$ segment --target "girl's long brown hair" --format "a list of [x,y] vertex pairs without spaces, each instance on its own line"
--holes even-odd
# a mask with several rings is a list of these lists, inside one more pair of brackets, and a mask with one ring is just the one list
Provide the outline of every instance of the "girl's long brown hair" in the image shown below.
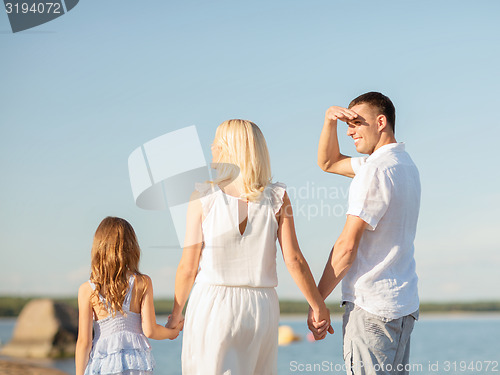
[[128,288],[128,275],[136,273],[139,277],[142,277],[138,269],[140,257],[140,248],[134,231],[132,227],[126,220],[116,217],[106,217],[100,224],[97,229],[94,238],[91,254],[91,271],[90,280],[95,284],[96,288],[92,295],[98,297],[99,294],[104,297],[106,304],[106,308],[114,315],[118,312],[123,313],[122,307]]

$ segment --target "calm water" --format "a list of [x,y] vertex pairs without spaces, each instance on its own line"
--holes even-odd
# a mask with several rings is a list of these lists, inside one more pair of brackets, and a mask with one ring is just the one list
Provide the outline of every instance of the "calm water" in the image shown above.
[[[416,325],[412,335],[411,364],[413,374],[500,374],[500,315],[444,315],[438,316],[424,315]],[[308,332],[304,318],[283,318],[281,324],[290,325],[298,335],[302,336],[303,340],[284,347],[279,348],[278,366],[280,375],[303,374],[345,374],[343,370],[340,317],[336,315],[334,324],[335,334],[320,342],[310,342],[305,338]],[[180,375],[181,335],[176,341],[151,341],[157,365],[156,375]],[[3,345],[10,339],[15,323],[15,319],[0,319],[0,341]],[[46,365],[56,367],[74,375],[74,360],[64,360],[52,362],[46,361]],[[165,318],[159,317],[159,323],[164,322]]]

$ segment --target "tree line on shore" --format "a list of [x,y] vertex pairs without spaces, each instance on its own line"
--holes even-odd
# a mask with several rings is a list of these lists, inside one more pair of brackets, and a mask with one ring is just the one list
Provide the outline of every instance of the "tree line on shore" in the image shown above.
[[[478,301],[474,302],[422,302],[420,305],[420,313],[470,312],[500,312],[500,301]],[[18,316],[24,306],[35,297],[20,297],[4,296],[0,298],[0,317],[14,317]],[[281,314],[305,314],[308,310],[308,303],[303,301],[280,300],[280,308]],[[157,299],[154,304],[157,315],[166,315],[170,314],[173,303],[173,299]],[[339,303],[328,303],[327,306],[333,314],[339,314],[343,312],[343,308],[339,306]],[[69,298],[52,298],[57,301],[66,303],[77,308],[77,299],[73,297]]]

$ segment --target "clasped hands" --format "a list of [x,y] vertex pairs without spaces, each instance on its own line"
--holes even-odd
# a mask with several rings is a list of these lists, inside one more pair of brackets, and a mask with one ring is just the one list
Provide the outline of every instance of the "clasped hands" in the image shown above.
[[330,313],[328,309],[324,309],[327,311],[319,311],[318,313],[314,312],[311,307],[309,310],[307,322],[309,330],[311,331],[313,335],[315,340],[321,340],[325,338],[328,333],[333,334],[334,332],[333,328],[330,323],[331,323],[330,318]]
[[166,328],[175,329],[179,329],[179,331],[182,331],[184,323],[184,318],[182,314],[176,315],[175,316],[171,314],[168,317],[167,322],[165,325]]

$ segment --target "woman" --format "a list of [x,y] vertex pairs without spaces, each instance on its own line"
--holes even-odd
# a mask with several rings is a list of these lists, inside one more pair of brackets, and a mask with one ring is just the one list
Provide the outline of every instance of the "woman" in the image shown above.
[[279,313],[278,298],[274,289],[277,285],[276,260],[276,238],[279,241],[286,266],[312,308],[315,321],[330,325],[329,313],[319,293],[307,263],[300,250],[295,233],[292,209],[284,184],[272,183],[269,155],[265,140],[259,128],[253,122],[242,120],[229,120],[218,126],[212,148],[213,162],[218,175],[214,181],[197,185],[188,208],[185,246],[176,274],[174,306],[167,327],[175,327],[183,320],[182,311],[191,291],[185,319],[182,354],[182,371],[183,375],[248,374],[277,374],[277,348]]

